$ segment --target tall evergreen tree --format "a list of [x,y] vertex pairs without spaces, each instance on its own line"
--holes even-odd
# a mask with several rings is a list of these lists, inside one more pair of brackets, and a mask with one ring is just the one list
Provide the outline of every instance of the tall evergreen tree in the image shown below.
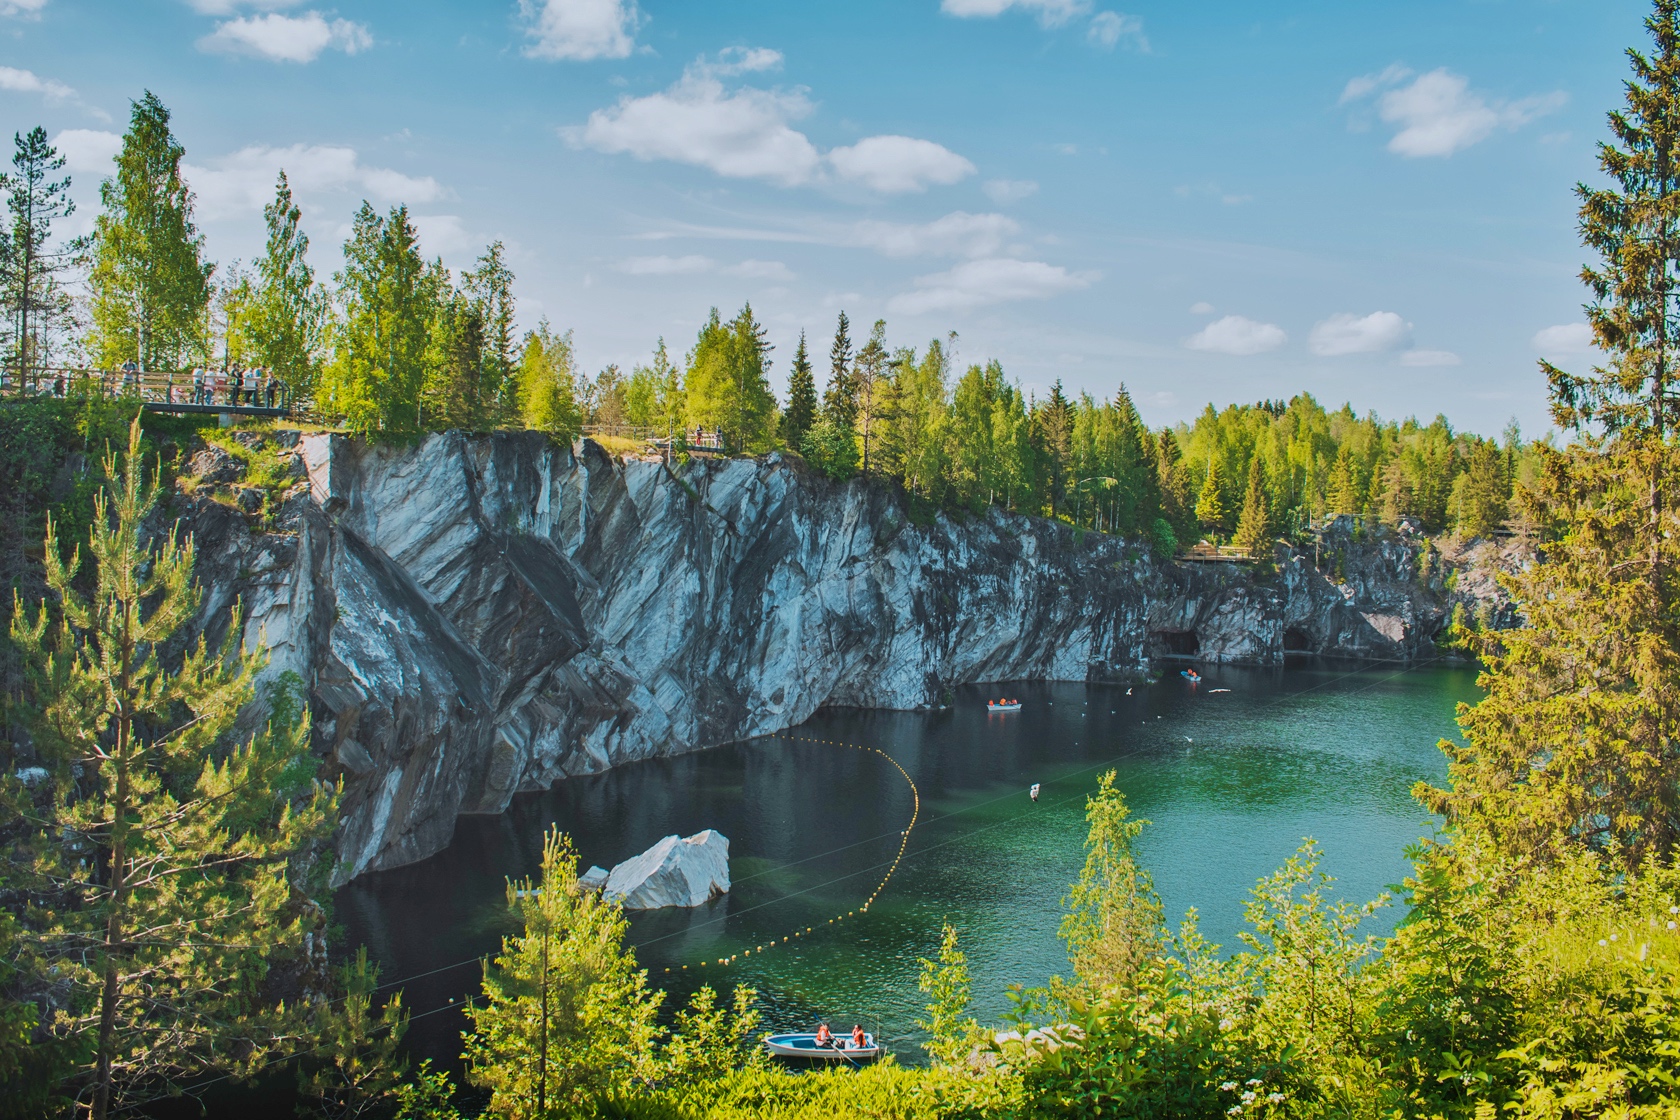
[[337,275],[340,316],[332,333],[332,355],[322,375],[322,402],[328,412],[342,417],[347,427],[362,432],[381,430],[405,432],[418,431],[429,344],[429,331],[435,315],[439,270],[429,270],[419,252],[417,234],[405,206],[398,206],[382,219],[365,200],[355,217],[350,238],[344,243],[344,269]]
[[1223,530],[1226,514],[1222,493],[1223,484],[1218,457],[1210,458],[1203,485],[1198,495],[1194,511],[1197,522],[1206,530],[1216,534]]
[[431,430],[485,431],[499,418],[502,386],[487,344],[484,304],[463,292],[454,292],[439,303],[431,327],[423,412],[426,425]]
[[734,452],[766,449],[774,433],[775,399],[767,381],[769,345],[748,303],[734,319],[724,325],[715,308],[701,330],[688,366],[684,389],[687,424],[721,432],[727,447]]
[[1331,474],[1328,495],[1329,511],[1333,516],[1352,515],[1359,513],[1361,504],[1356,472],[1350,448],[1345,443],[1338,451]]
[[851,430],[855,428],[858,403],[852,368],[853,350],[849,332],[849,321],[844,311],[840,311],[830,354],[831,372],[823,403],[824,416],[836,427]]
[[508,418],[517,413],[517,392],[514,383],[515,348],[514,323],[516,304],[512,289],[514,274],[506,262],[505,247],[499,239],[491,243],[475,263],[475,267],[463,276],[463,289],[475,306],[476,314],[483,327],[483,354],[486,397],[489,403],[488,418],[498,420]]
[[321,362],[327,327],[328,298],[307,260],[309,240],[300,228],[301,214],[283,170],[277,176],[275,198],[263,210],[267,234],[264,254],[254,263],[255,283],[249,322],[252,362],[275,373],[295,393],[308,393],[313,389]]
[[1233,543],[1253,558],[1261,559],[1269,554],[1274,536],[1266,486],[1263,459],[1256,454],[1251,461],[1245,495]]
[[1055,517],[1062,509],[1073,478],[1070,472],[1074,415],[1072,406],[1065,396],[1059,378],[1052,387],[1051,395],[1034,410],[1043,492],[1049,515]]
[[144,480],[137,418],[120,469],[114,453],[104,461],[111,488],[97,495],[88,548],[96,564],[88,590],[77,578],[82,552],[64,564],[50,521],[43,553],[56,608],[14,609],[11,634],[33,669],[30,722],[34,752],[46,778],[30,787],[8,775],[0,787],[7,809],[6,880],[32,902],[22,915],[25,970],[57,1014],[42,1024],[77,1055],[66,1084],[80,1107],[99,1120],[141,1095],[161,1096],[213,1071],[251,1072],[296,1028],[276,991],[325,987],[304,935],[325,935],[325,912],[312,896],[324,890],[327,868],[309,856],[333,830],[337,792],[314,780],[300,681],[273,694],[270,721],[254,735],[239,730],[238,717],[254,700],[261,657],[244,653],[237,607],[221,647],[188,646],[177,671],[166,665],[164,649],[200,609],[191,541],[145,544],[142,527],[157,502],[158,486]]
[[19,379],[27,383],[38,368],[50,363],[56,337],[69,322],[73,304],[62,276],[78,260],[86,245],[80,238],[53,245],[53,224],[74,214],[75,204],[69,197],[70,177],[54,178],[65,166],[65,158],[49,143],[44,129],[39,126],[14,137],[13,173],[0,178],[0,185],[6,190],[10,227],[0,252],[0,295],[9,329],[8,350],[0,360],[14,368]]
[[1587,310],[1597,344],[1611,358],[1591,374],[1571,374],[1545,362],[1555,421],[1578,437],[1566,451],[1544,451],[1529,511],[1550,533],[1543,561],[1509,579],[1529,625],[1482,639],[1484,700],[1460,712],[1466,745],[1441,744],[1449,759],[1450,789],[1418,791],[1429,806],[1511,856],[1544,861],[1581,846],[1605,854],[1629,869],[1674,858],[1680,837],[1680,590],[1676,577],[1680,545],[1672,483],[1680,460],[1675,444],[1676,298],[1680,261],[1680,0],[1657,0],[1646,22],[1655,50],[1629,53],[1634,78],[1626,84],[1626,107],[1608,115],[1612,142],[1600,144],[1600,165],[1611,181],[1607,188],[1579,186],[1581,239],[1600,259],[1582,272],[1593,299]]
[[516,375],[520,412],[524,428],[546,432],[568,442],[580,435],[582,420],[581,411],[577,399],[575,370],[570,331],[556,336],[544,318],[534,330],[527,333],[519,367]]
[[1161,515],[1177,535],[1188,536],[1193,532],[1196,522],[1189,472],[1184,466],[1177,438],[1171,430],[1163,429],[1155,439],[1155,470],[1161,505]]
[[101,185],[102,214],[97,218],[93,235],[93,266],[89,279],[93,327],[89,348],[97,362],[110,368],[133,359],[145,370],[179,368],[202,343],[204,315],[210,299],[213,265],[202,260],[203,238],[193,223],[193,196],[180,172],[184,150],[170,130],[170,113],[153,93],[148,90],[133,106],[129,127],[116,160],[116,175]]
[[808,353],[805,334],[802,330],[793,358],[788,381],[788,400],[782,416],[781,434],[787,446],[796,450],[801,447],[805,433],[810,429],[816,418],[817,404],[813,372]]
[[869,337],[853,362],[853,380],[858,408],[854,423],[860,448],[860,468],[865,474],[871,470],[871,451],[876,439],[876,426],[881,416],[877,388],[887,370],[889,358],[885,337],[885,321],[878,319],[873,326]]

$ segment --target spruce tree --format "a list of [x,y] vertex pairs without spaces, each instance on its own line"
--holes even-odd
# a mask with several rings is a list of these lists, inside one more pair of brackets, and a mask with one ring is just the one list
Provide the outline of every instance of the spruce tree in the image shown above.
[[337,276],[340,316],[333,332],[331,357],[322,375],[322,405],[354,431],[416,432],[421,423],[421,396],[426,377],[430,330],[443,289],[441,266],[428,267],[420,255],[417,235],[406,207],[400,206],[381,218],[365,200],[353,221],[351,236],[344,244],[344,268]]
[[299,1026],[276,991],[321,989],[326,915],[319,901],[328,868],[313,855],[333,829],[338,792],[316,781],[308,749],[309,725],[296,678],[271,693],[269,721],[246,731],[263,658],[244,652],[238,607],[219,647],[200,639],[178,655],[165,652],[203,602],[193,581],[194,547],[170,533],[148,545],[141,529],[156,505],[158,484],[144,480],[137,418],[121,463],[110,454],[103,465],[111,486],[97,495],[88,546],[96,567],[88,592],[78,582],[81,550],[65,563],[50,521],[44,548],[46,581],[58,605],[14,609],[11,633],[31,668],[30,749],[44,778],[29,786],[9,775],[0,786],[7,808],[6,880],[23,899],[15,967],[51,1010],[40,1025],[75,1054],[64,1088],[97,1120],[136,1100],[178,1090],[214,1071],[250,1073]]
[[489,417],[497,421],[517,414],[517,393],[514,384],[515,341],[514,336],[515,299],[512,290],[514,275],[507,264],[505,247],[499,239],[492,242],[478,259],[474,268],[463,276],[463,290],[473,302],[476,315],[483,328],[483,356]]
[[1074,409],[1064,394],[1060,378],[1052,386],[1051,395],[1034,411],[1043,492],[1050,516],[1055,517],[1063,510],[1067,493],[1072,483],[1072,444]]
[[54,338],[71,319],[73,302],[61,276],[77,262],[86,245],[80,238],[53,245],[53,224],[74,214],[75,204],[69,197],[70,177],[54,178],[66,161],[49,143],[45,130],[38,125],[27,133],[14,135],[13,173],[0,179],[6,191],[11,227],[0,251],[0,293],[10,334],[8,351],[0,360],[14,369],[20,382],[29,384],[34,371],[51,362]]
[[1555,421],[1576,439],[1562,451],[1541,450],[1541,474],[1524,500],[1529,512],[1549,532],[1543,560],[1508,580],[1529,625],[1478,637],[1486,699],[1460,712],[1466,745],[1441,744],[1449,759],[1450,789],[1419,788],[1424,803],[1511,856],[1544,860],[1581,847],[1607,854],[1628,868],[1673,859],[1680,830],[1680,592],[1675,576],[1680,543],[1673,491],[1675,472],[1676,279],[1680,272],[1680,0],[1657,0],[1646,23],[1655,49],[1629,52],[1634,77],[1626,85],[1626,107],[1608,115],[1612,140],[1598,148],[1608,186],[1579,185],[1581,239],[1600,259],[1582,273],[1593,298],[1586,315],[1607,363],[1587,374],[1572,374],[1545,362]]
[[607,1095],[628,1092],[652,1079],[658,1030],[655,1019],[661,994],[647,990],[646,977],[622,942],[628,924],[619,905],[578,886],[576,855],[569,840],[554,827],[545,835],[540,882],[508,881],[508,909],[520,919],[520,933],[503,939],[501,951],[484,966],[483,1003],[469,1005],[465,1055],[472,1083],[491,1092],[491,1112],[514,1116],[585,1115]]
[[1344,443],[1338,450],[1329,480],[1329,511],[1333,516],[1356,515],[1361,506],[1357,477],[1350,447]]
[[878,319],[874,324],[868,339],[858,353],[853,363],[853,381],[858,408],[854,422],[860,449],[860,470],[867,474],[870,470],[871,449],[876,437],[875,429],[880,416],[877,388],[887,370],[889,355],[885,338],[885,321]]
[[1170,429],[1162,429],[1154,440],[1154,465],[1162,515],[1176,535],[1189,536],[1194,530],[1196,523],[1189,472],[1184,466],[1177,438]]
[[1218,457],[1212,457],[1202,486],[1197,499],[1194,512],[1196,520],[1203,529],[1216,535],[1222,530],[1226,516],[1222,493],[1223,482]]
[[854,429],[858,404],[852,369],[853,350],[849,334],[849,321],[844,311],[840,311],[836,331],[831,347],[831,372],[823,403],[824,417],[837,428]]
[[520,415],[524,428],[545,432],[568,443],[581,433],[582,418],[575,387],[575,371],[570,332],[555,335],[545,318],[534,330],[527,333],[516,377]]
[[1269,555],[1274,537],[1262,457],[1257,454],[1252,457],[1244,499],[1234,539],[1234,543],[1252,558],[1262,559]]
[[801,448],[805,434],[811,427],[816,417],[817,405],[813,372],[808,353],[805,334],[802,330],[792,361],[788,383],[788,402],[782,416],[781,433],[784,441],[789,448],[797,450]]
[[254,264],[255,281],[250,318],[250,341],[253,362],[277,375],[293,393],[306,394],[313,389],[321,360],[327,324],[328,298],[307,261],[309,240],[300,228],[301,210],[296,204],[284,170],[277,175],[275,197],[263,210],[267,236],[264,254]]
[[130,125],[116,159],[116,175],[101,185],[103,211],[96,221],[93,236],[93,266],[89,277],[93,331],[89,347],[95,360],[109,369],[133,359],[145,370],[177,370],[202,343],[204,317],[211,295],[210,279],[215,266],[202,260],[203,238],[193,223],[193,197],[180,172],[184,150],[169,129],[170,114],[156,96],[148,90],[133,106]]

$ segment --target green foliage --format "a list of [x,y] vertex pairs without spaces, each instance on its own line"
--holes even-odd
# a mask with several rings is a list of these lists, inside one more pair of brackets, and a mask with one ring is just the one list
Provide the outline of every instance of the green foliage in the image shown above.
[[1132,820],[1123,794],[1115,786],[1115,772],[1111,770],[1100,776],[1096,792],[1087,799],[1086,817],[1089,825],[1085,864],[1066,901],[1068,910],[1059,932],[1069,949],[1069,958],[1080,984],[1091,992],[1127,994],[1138,991],[1142,976],[1159,955],[1165,939],[1164,915],[1150,877],[1137,863],[1131,845],[1148,822]]
[[1227,516],[1222,493],[1223,481],[1218,459],[1211,459],[1195,506],[1195,518],[1203,528],[1216,535],[1222,530]]
[[[337,1001],[323,1001],[314,1008],[308,1036],[315,1043],[297,1071],[300,1115],[352,1119],[388,1113],[390,1102],[397,1100],[405,1064],[399,1047],[409,1019],[398,992],[374,1012],[374,994],[378,988],[379,969],[368,962],[366,948],[359,948],[354,962],[338,969],[338,986],[343,994]],[[427,1073],[423,1071],[415,1086],[424,1093]]]
[[683,390],[686,425],[720,432],[728,450],[754,452],[769,449],[775,433],[775,399],[767,381],[769,346],[749,303],[729,324],[722,323],[715,308],[700,332],[694,350],[689,357]]
[[631,425],[661,433],[673,433],[683,426],[684,420],[680,370],[670,360],[664,339],[660,338],[649,366],[635,366],[625,386],[624,401],[627,422]]
[[940,950],[936,960],[920,959],[919,991],[930,997],[925,1019],[915,1024],[929,1035],[923,1047],[934,1061],[950,1065],[963,1064],[977,1047],[983,1035],[978,1023],[967,1014],[971,1000],[971,985],[966,956],[959,948],[957,930],[948,923],[943,923]]
[[210,650],[202,639],[185,651],[178,668],[164,664],[162,649],[199,610],[191,541],[145,542],[141,528],[157,499],[156,486],[144,483],[138,419],[133,422],[120,476],[115,453],[104,460],[111,489],[97,495],[88,545],[95,564],[91,591],[76,589],[81,550],[64,562],[49,519],[44,570],[58,608],[14,606],[11,633],[29,668],[27,721],[34,763],[46,776],[28,785],[7,769],[0,790],[7,808],[6,880],[30,901],[17,913],[16,986],[52,1012],[40,1021],[48,1043],[66,1049],[65,1089],[98,1118],[135,1094],[155,1094],[217,1070],[249,1074],[296,1028],[295,1013],[270,995],[269,979],[283,976],[306,990],[316,981],[305,938],[325,931],[315,853],[333,828],[338,792],[315,782],[307,750],[309,719],[283,691],[269,704],[273,718],[250,734],[236,721],[252,703],[262,658],[242,652],[237,608],[222,647]]
[[[529,881],[508,883],[508,907],[521,918],[522,933],[503,939],[502,951],[484,966],[483,1001],[466,1009],[472,1028],[465,1038],[470,1082],[491,1091],[491,1111],[501,1115],[544,1116],[552,1110],[578,1110],[609,1094],[631,1092],[655,1079],[656,1014],[660,995],[647,990],[646,977],[622,943],[627,923],[619,906],[577,885],[577,858],[568,840],[555,829],[545,836],[540,887]],[[703,1017],[705,1008],[691,1007],[691,1015]]]
[[275,199],[263,211],[267,234],[264,254],[254,263],[255,278],[247,327],[251,362],[278,375],[294,393],[307,394],[313,390],[321,363],[327,328],[328,298],[307,261],[309,241],[300,229],[301,211],[296,204],[284,171],[277,176]]
[[1252,558],[1261,559],[1269,556],[1274,537],[1265,480],[1263,459],[1256,455],[1251,462],[1247,485],[1234,539],[1234,543]]
[[696,990],[686,1007],[676,1013],[670,1036],[662,1052],[659,1068],[659,1079],[667,1084],[692,1085],[723,1078],[738,1069],[762,1067],[768,1062],[758,1034],[761,1017],[755,1006],[757,991],[737,985],[730,1004],[720,1006],[716,992],[708,985]]
[[545,319],[527,336],[517,375],[517,391],[523,424],[528,429],[546,432],[558,439],[569,441],[576,438],[581,431],[582,415],[576,398],[575,371],[570,332],[555,336]]
[[70,177],[56,178],[66,161],[49,142],[44,128],[37,126],[26,133],[14,134],[13,173],[0,177],[0,189],[4,189],[11,228],[0,241],[0,305],[5,319],[0,329],[0,360],[27,383],[38,368],[51,364],[74,317],[74,302],[62,276],[78,263],[86,245],[80,238],[53,245],[53,224],[73,215],[76,207],[69,197]]
[[800,448],[801,454],[818,469],[836,481],[844,481],[854,476],[858,466],[857,437],[851,428],[838,425],[829,415],[823,415],[805,432]]
[[170,130],[170,113],[150,90],[133,104],[130,125],[116,159],[116,175],[101,185],[103,211],[95,221],[92,268],[89,279],[93,331],[86,348],[105,369],[135,359],[142,369],[177,369],[204,345],[204,315],[211,296],[210,281],[214,266],[202,260],[203,238],[192,222],[193,197],[179,169],[185,152]]
[[817,403],[813,370],[809,359],[805,335],[802,331],[791,365],[788,383],[788,401],[782,417],[781,432],[784,442],[792,449],[802,448],[805,434],[812,426],[817,416]]

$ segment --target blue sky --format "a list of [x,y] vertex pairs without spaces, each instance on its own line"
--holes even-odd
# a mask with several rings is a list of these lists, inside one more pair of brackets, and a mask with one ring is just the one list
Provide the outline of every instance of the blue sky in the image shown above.
[[330,274],[359,200],[412,206],[427,251],[460,268],[496,237],[509,246],[523,321],[572,329],[586,369],[644,361],[659,336],[685,351],[711,305],[728,315],[747,299],[770,328],[778,386],[802,328],[824,352],[841,308],[858,326],[885,317],[890,344],[918,346],[956,330],[962,363],[999,358],[1010,376],[1041,395],[1054,380],[1105,397],[1124,381],[1153,425],[1191,418],[1205,404],[1311,393],[1389,415],[1446,413],[1458,426],[1493,433],[1514,415],[1531,434],[1547,427],[1539,353],[1576,367],[1591,361],[1581,321],[1573,183],[1594,176],[1605,111],[1616,104],[1647,5],[1635,0],[1408,0],[1404,3],[1048,0],[864,0],[824,5],[772,0],[534,0],[474,3],[410,0],[321,6],[306,0],[0,0],[0,124],[8,132],[42,123],[71,157],[86,222],[131,100],[149,87],[173,110],[212,258],[227,263],[261,250],[260,209],[281,166],[298,186],[317,269]]

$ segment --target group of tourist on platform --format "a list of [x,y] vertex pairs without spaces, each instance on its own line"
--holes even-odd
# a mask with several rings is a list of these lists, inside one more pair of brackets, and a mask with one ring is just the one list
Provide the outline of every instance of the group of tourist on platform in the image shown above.
[[245,368],[235,362],[224,368],[197,367],[189,371],[142,371],[137,362],[129,360],[114,370],[81,370],[58,368],[35,371],[24,381],[11,369],[0,369],[0,391],[8,394],[18,392],[64,398],[76,383],[97,384],[105,395],[143,398],[152,401],[191,405],[276,408],[285,405],[286,389],[283,381],[270,370],[258,367]]

